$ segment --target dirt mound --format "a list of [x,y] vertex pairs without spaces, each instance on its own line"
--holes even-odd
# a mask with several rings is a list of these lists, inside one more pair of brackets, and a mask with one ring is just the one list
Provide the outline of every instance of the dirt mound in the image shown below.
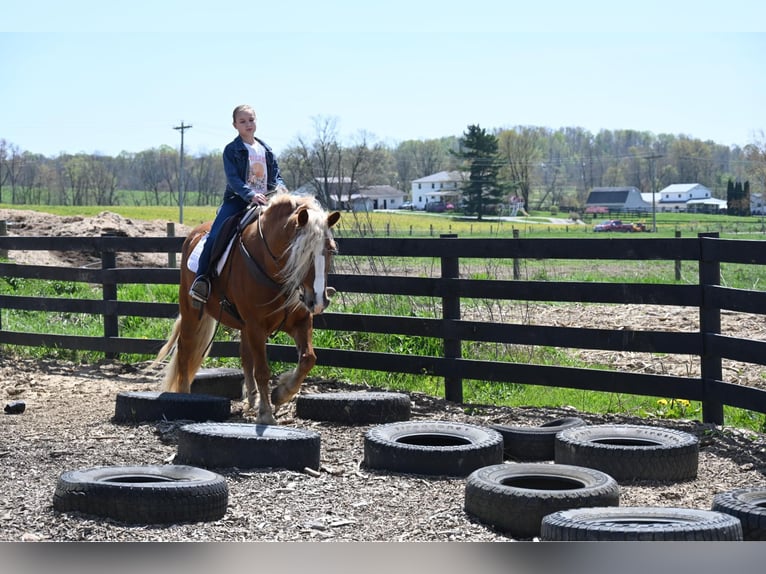
[[[91,237],[109,234],[127,237],[166,237],[168,222],[164,220],[133,220],[112,212],[104,211],[93,217],[75,216],[59,216],[31,210],[7,209],[0,209],[0,220],[6,220],[8,236],[22,236]],[[100,256],[94,253],[49,251],[9,251],[9,259],[14,262],[26,265],[38,265],[88,267],[100,264]],[[117,262],[120,267],[148,267],[167,265],[167,258],[166,254],[140,254],[117,254]],[[185,236],[190,231],[191,227],[175,223],[175,232],[176,236]]]

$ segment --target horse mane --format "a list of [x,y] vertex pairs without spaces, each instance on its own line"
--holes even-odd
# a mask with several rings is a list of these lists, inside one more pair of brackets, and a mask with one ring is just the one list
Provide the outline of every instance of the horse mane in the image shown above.
[[314,264],[315,257],[325,249],[326,240],[333,242],[332,230],[328,227],[328,214],[314,197],[306,196],[298,196],[285,192],[279,192],[271,198],[263,214],[277,212],[275,219],[287,219],[291,213],[303,205],[307,208],[308,218],[306,225],[298,230],[287,249],[287,259],[280,273],[279,278],[283,285],[281,293],[286,299],[282,308],[293,309],[301,304],[300,299],[300,286],[309,270]]

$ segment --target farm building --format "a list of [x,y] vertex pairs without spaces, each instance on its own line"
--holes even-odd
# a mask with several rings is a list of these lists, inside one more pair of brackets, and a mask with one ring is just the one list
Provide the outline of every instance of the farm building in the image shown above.
[[[340,181],[336,178],[329,178],[327,184],[330,195],[330,209],[344,209],[354,211],[371,211],[375,209],[397,209],[403,202],[405,198],[405,192],[388,185],[373,185],[360,188],[347,177],[343,177]],[[317,196],[317,190],[325,184],[321,178],[315,178],[315,184],[303,184],[294,193]]]
[[752,215],[766,215],[766,205],[764,201],[764,194],[760,193],[751,193],[750,198],[750,209]]
[[722,200],[713,199],[711,190],[700,184],[696,183],[690,183],[686,184],[673,184],[666,187],[660,191],[659,202],[657,206],[657,211],[664,212],[705,211],[715,210],[715,212],[726,209],[726,202]]
[[462,194],[461,188],[463,184],[468,178],[468,174],[460,171],[442,171],[416,180],[412,180],[411,187],[412,202],[416,209],[424,210],[427,203],[443,201],[457,204]]
[[651,194],[648,202],[646,201],[638,188],[631,186],[626,187],[597,187],[592,189],[587,199],[585,209],[585,213],[624,212],[632,212],[645,213],[652,210],[651,198]]

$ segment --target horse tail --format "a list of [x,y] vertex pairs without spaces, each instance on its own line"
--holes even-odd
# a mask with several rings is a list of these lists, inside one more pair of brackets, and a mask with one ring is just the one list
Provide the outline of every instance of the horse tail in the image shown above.
[[169,338],[156,357],[153,364],[159,363],[170,355],[170,360],[166,367],[162,390],[169,392],[188,392],[194,376],[209,353],[216,326],[215,320],[207,315],[203,315],[195,324],[193,328],[189,329],[189,323],[184,323],[183,315],[178,315]]

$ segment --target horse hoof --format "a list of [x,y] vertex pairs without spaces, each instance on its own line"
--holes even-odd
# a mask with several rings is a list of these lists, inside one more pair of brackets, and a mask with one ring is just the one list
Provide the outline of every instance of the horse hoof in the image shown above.
[[275,409],[280,406],[290,401],[294,394],[289,392],[285,387],[281,386],[277,386],[272,390],[271,397],[271,403]]
[[255,420],[256,425],[257,424],[274,426],[279,425],[273,415],[269,414],[270,415],[258,415]]

